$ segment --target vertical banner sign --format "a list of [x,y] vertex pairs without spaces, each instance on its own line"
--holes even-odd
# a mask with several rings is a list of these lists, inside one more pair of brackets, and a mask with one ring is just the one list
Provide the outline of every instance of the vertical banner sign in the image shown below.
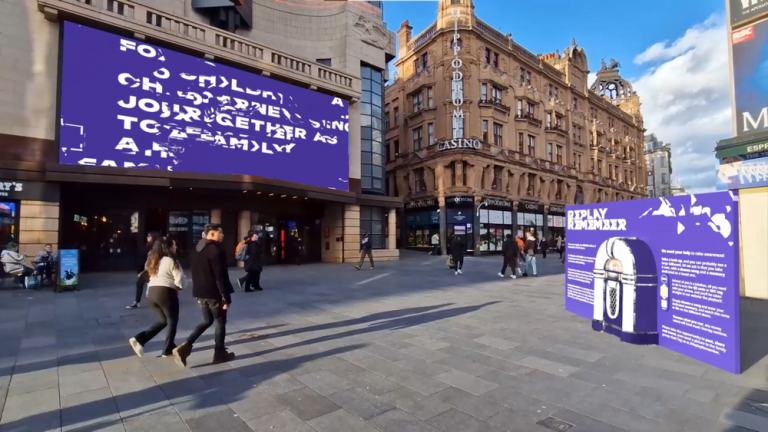
[[[731,35],[734,89],[734,101],[737,123],[737,136],[743,136],[752,135],[768,131],[768,105],[765,101],[768,97],[768,82],[765,78],[766,65],[768,65],[768,52],[764,49],[768,41],[768,21],[761,21],[750,26],[733,31]],[[768,7],[768,0],[763,4]]]
[[59,285],[59,289],[72,290],[77,288],[79,284],[79,250],[73,249],[69,250],[59,250],[59,267],[58,271]]
[[592,320],[592,329],[617,335],[625,342],[642,344],[657,343],[666,348],[733,373],[740,373],[738,215],[738,200],[735,190],[696,195],[686,195],[662,198],[567,206],[565,304],[566,310]]
[[461,49],[460,39],[460,35],[458,31],[458,23],[460,16],[459,10],[453,9],[450,13],[454,20],[454,31],[452,47],[454,57],[451,63],[453,69],[452,76],[452,102],[455,108],[453,114],[453,131],[452,135],[453,139],[464,138],[464,115],[462,107],[464,101],[463,96],[463,74],[461,71],[462,61],[458,56]]

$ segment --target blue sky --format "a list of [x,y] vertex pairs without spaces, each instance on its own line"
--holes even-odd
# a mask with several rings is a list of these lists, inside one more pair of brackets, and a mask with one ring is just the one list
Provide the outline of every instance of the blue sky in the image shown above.
[[[585,49],[592,72],[599,70],[601,58],[620,60],[622,76],[632,81],[641,98],[648,132],[655,132],[660,139],[673,144],[673,163],[681,184],[698,192],[714,189],[714,162],[712,152],[716,140],[730,136],[729,92],[727,48],[727,33],[724,22],[725,0],[551,0],[531,1],[509,0],[475,0],[475,15],[504,34],[511,33],[514,40],[534,54],[561,51],[569,45],[572,37]],[[436,19],[437,1],[386,1],[384,9],[384,19],[389,29],[396,32],[404,20],[408,19],[416,36]]]

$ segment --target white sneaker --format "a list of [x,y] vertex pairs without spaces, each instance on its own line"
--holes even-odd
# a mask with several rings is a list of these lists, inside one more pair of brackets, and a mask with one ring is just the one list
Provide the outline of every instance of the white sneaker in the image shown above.
[[129,343],[134,351],[139,357],[143,357],[144,351],[143,352],[143,347],[135,338],[131,338],[130,340],[129,338]]
[[458,271],[457,269],[458,274],[464,274],[461,272],[463,271],[459,269]]
[[455,275],[458,275],[459,273],[459,271],[455,271]]
[[498,273],[498,277],[499,276],[503,278],[505,277],[505,275],[501,273]]
[[513,274],[509,277],[512,279],[516,279],[516,276],[517,275]]

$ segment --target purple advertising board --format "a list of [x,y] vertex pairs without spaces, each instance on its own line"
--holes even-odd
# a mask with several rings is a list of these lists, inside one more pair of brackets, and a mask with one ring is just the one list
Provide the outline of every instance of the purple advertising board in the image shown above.
[[738,199],[736,190],[711,193],[638,200],[567,206],[565,302],[566,310],[592,320],[593,329],[617,335],[625,342],[642,344],[657,343],[664,347],[733,373],[740,373],[738,214]]
[[348,113],[347,101],[185,54],[65,21],[62,53],[59,146],[59,163],[70,164],[217,174],[248,175],[347,191],[349,178]]

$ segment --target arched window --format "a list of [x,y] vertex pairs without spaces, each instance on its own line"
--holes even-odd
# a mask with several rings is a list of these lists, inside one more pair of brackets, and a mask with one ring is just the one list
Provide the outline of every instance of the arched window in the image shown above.
[[576,191],[575,195],[574,204],[583,204],[583,190],[581,186],[576,186]]

